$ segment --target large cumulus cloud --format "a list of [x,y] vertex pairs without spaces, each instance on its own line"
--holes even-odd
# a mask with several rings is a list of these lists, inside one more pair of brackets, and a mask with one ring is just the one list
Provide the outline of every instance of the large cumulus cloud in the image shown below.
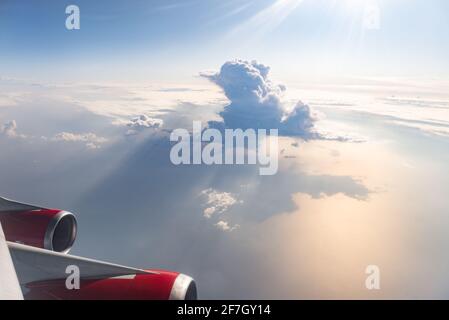
[[220,114],[223,119],[224,126],[228,128],[237,128],[246,129],[250,128],[259,129],[278,129],[280,135],[299,136],[306,139],[319,137],[314,128],[314,123],[315,119],[308,105],[299,101],[294,107],[290,109],[283,105],[281,99],[283,94],[286,89],[285,86],[276,84],[270,81],[268,76],[270,68],[255,61],[234,60],[225,62],[218,73],[208,74],[201,74],[216,84],[223,89],[224,93],[230,102]]

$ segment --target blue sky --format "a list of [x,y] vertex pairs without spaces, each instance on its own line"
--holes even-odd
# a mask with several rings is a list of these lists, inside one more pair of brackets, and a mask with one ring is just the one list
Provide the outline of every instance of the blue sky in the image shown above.
[[[285,78],[310,75],[349,74],[384,76],[393,75],[434,75],[445,76],[449,70],[449,2],[442,0],[302,0],[258,0],[204,1],[200,0],[172,1],[46,1],[32,2],[20,1],[3,1],[0,5],[0,66],[2,76],[37,79],[62,80],[90,80],[94,75],[96,80],[123,80],[182,81],[204,69],[217,68],[224,61],[236,58],[264,61]],[[81,30],[69,31],[65,29],[65,7],[69,4],[78,4],[81,11]],[[380,9],[379,29],[363,28],[366,7],[375,5]]]

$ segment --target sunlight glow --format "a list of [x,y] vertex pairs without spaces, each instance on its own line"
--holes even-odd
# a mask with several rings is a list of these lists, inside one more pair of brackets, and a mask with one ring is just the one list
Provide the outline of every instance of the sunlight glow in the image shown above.
[[362,12],[368,8],[373,7],[378,7],[378,1],[376,0],[344,0],[340,1],[337,1],[342,4],[347,12],[353,13],[358,12]]
[[252,30],[250,31],[258,30],[263,33],[269,32],[269,31],[274,29],[282,23],[304,0],[276,0],[274,3],[258,12],[245,22],[236,27],[232,32],[233,34],[237,34],[243,31]]

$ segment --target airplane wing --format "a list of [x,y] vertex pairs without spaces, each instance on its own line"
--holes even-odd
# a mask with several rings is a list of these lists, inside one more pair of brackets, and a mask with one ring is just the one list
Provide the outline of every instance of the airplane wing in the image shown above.
[[34,210],[45,209],[40,207],[32,205],[14,201],[6,198],[0,197],[0,213],[2,212],[21,211]]
[[0,225],[0,300],[23,300],[23,296],[18,280],[17,276],[10,254],[1,224]]
[[21,285],[25,285],[29,283],[48,280],[63,279],[67,278],[68,274],[66,272],[68,266],[75,266],[79,268],[80,272],[80,276],[84,279],[89,279],[113,277],[128,275],[147,274],[157,274],[157,273],[100,261],[56,252],[48,250],[25,245],[16,243],[8,242],[8,246],[17,271],[18,280]]
[[[77,226],[75,217],[72,213],[57,209],[48,209],[32,205],[17,202],[0,197],[0,299],[80,299],[84,300],[101,299],[115,300],[120,299],[142,299],[146,300],[155,299],[161,300],[170,299],[196,299],[197,295],[195,281],[190,277],[181,273],[164,270],[144,270],[67,254],[75,241]],[[69,285],[74,276],[77,280],[77,286]]]
[[[15,266],[15,271],[10,259],[8,272],[11,276],[7,278],[16,280],[10,284],[11,289],[3,290],[13,299],[23,298],[21,293],[26,299],[80,299],[84,300],[99,299],[106,299],[110,300],[127,299],[187,300],[196,299],[196,285],[192,278],[183,274],[162,270],[145,270],[61,253],[12,242],[6,242],[9,251]],[[65,286],[70,273],[67,268],[74,266],[78,268],[81,285],[78,290],[71,290]],[[0,295],[0,300],[8,298],[8,295]],[[0,294],[4,285],[0,280]]]

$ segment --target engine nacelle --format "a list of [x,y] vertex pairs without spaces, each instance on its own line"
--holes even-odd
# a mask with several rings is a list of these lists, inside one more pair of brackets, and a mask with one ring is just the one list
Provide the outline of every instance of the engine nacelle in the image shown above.
[[101,279],[86,279],[80,281],[78,289],[74,288],[69,289],[67,288],[65,279],[58,280],[44,281],[26,284],[25,299],[34,300],[52,300],[56,299],[61,300],[197,300],[197,290],[195,282],[192,278],[183,274],[168,271],[156,270],[150,270],[153,274],[142,274],[121,276]]
[[15,242],[49,250],[66,253],[71,249],[76,238],[77,227],[77,223],[73,214],[69,212],[55,209],[38,209],[36,210],[2,212],[0,215],[0,221],[7,241]]

